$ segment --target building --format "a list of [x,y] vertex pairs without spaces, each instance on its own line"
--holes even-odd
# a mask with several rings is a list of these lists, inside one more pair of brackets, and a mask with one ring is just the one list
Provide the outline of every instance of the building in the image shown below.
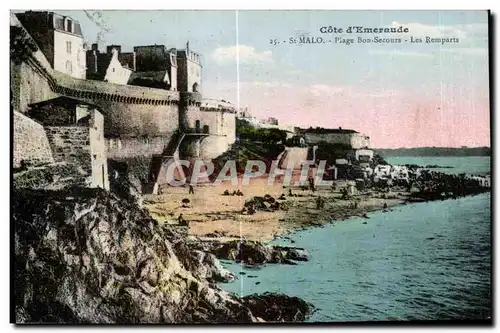
[[104,134],[104,118],[97,106],[76,99],[65,97],[60,97],[30,105],[28,116],[43,125],[52,151],[52,155],[55,162],[65,162],[77,165],[87,174],[87,186],[92,187],[100,187],[109,190],[109,183]]
[[379,164],[374,168],[373,173],[375,177],[390,177],[391,175],[391,165],[385,165]]
[[143,46],[134,46],[135,62],[135,72],[132,76],[128,84],[139,86],[144,86],[169,90],[174,91],[178,91],[178,79],[177,74],[178,70],[177,59],[177,53],[176,49],[168,49],[163,45],[147,45]]
[[322,141],[326,142],[330,144],[336,144],[341,145],[349,149],[355,149],[353,150],[369,148],[370,144],[370,139],[369,137],[354,130],[338,128],[339,129],[319,128],[310,128],[308,129],[300,129],[300,131],[305,137],[307,143],[312,145],[318,143]]
[[391,168],[390,175],[391,179],[409,182],[409,168],[403,165],[392,165]]
[[[91,50],[86,51],[86,56],[87,70],[86,75],[87,79],[98,80],[124,85],[128,83],[133,71],[129,64],[129,56],[124,60],[120,53],[122,47],[118,46],[107,46],[107,53],[101,53],[98,48],[98,44],[93,44]],[[134,66],[135,54],[132,53],[132,66]]]
[[373,160],[374,152],[373,150],[369,149],[359,149],[355,151],[355,159],[362,163],[369,163]]
[[82,31],[80,23],[67,16],[63,16],[53,12],[41,11],[28,11],[26,12],[17,14],[17,17],[24,27],[29,33],[40,48],[54,70],[61,72],[76,78],[85,79],[86,75],[86,56],[84,46]]
[[273,117],[270,117],[263,121],[264,124],[266,124],[278,126],[278,119]]
[[[15,146],[20,153],[13,157],[17,164],[28,160],[33,163],[47,163],[52,158],[86,166],[88,172],[92,177],[90,184],[106,186],[107,181],[98,179],[106,173],[99,171],[99,167],[107,169],[101,156],[127,163],[132,169],[138,158],[155,160],[160,164],[151,170],[150,180],[140,179],[149,185],[151,181],[161,184],[161,170],[177,159],[188,160],[194,158],[210,160],[226,152],[236,140],[236,107],[227,101],[204,99],[201,93],[201,56],[190,50],[188,43],[185,50],[169,49],[161,45],[136,46],[133,52],[123,53],[120,45],[108,45],[104,54],[100,52],[97,45],[83,55],[85,64],[89,58],[89,79],[76,77],[53,68],[48,58],[55,56],[47,47],[43,52],[33,37],[26,31],[25,39],[34,45],[11,45],[11,76],[14,106],[22,140],[26,138],[27,128],[35,128],[39,131],[37,138],[46,143],[39,149],[30,145],[31,156],[23,155],[25,144]],[[11,33],[16,30],[25,32],[25,28],[15,14],[11,12]],[[102,135],[95,134],[104,142],[102,153],[94,138],[94,124],[103,129]],[[35,27],[46,23],[42,20],[29,23],[33,32],[44,31]],[[90,126],[85,123],[80,114],[90,115]],[[51,138],[44,141],[43,127],[50,128],[46,136]],[[55,147],[56,154],[47,153],[47,146]],[[97,162],[88,163],[88,156],[96,158]],[[126,84],[124,78],[131,73]],[[81,38],[81,29],[78,24],[78,31]],[[60,17],[52,12],[51,17]],[[46,122],[43,126],[37,122]]]
[[187,42],[185,50],[177,50],[177,63],[178,69],[177,84],[179,91],[192,92],[201,92],[201,73],[202,69],[201,60],[201,56],[197,53],[191,51],[189,47],[189,42]]

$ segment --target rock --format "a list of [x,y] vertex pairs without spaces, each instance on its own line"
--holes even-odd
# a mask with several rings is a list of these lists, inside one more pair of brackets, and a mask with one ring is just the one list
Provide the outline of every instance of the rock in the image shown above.
[[236,240],[221,244],[219,248],[214,249],[214,253],[217,258],[222,259],[229,259],[237,261],[242,261],[246,263],[255,264],[262,264],[271,260],[271,256],[272,252],[271,249],[265,246],[258,242],[250,241],[245,241]]
[[312,314],[314,307],[309,303],[299,298],[276,294],[274,293],[265,293],[261,295],[250,295],[242,298],[243,303],[254,313],[256,317],[262,318],[265,322],[296,322],[305,320],[308,315]]
[[287,257],[289,259],[299,261],[308,261],[308,258],[309,256],[306,250],[302,248],[288,248]]
[[267,246],[259,242],[234,240],[232,241],[217,245],[208,250],[215,254],[218,259],[223,259],[234,260],[238,262],[243,262],[255,266],[261,265],[265,263],[271,263],[296,264],[292,261],[308,261],[308,254],[306,250],[302,248],[289,247],[283,246]]
[[275,198],[268,194],[267,193],[264,197],[256,196],[252,198],[247,200],[244,204],[243,212],[245,213],[252,214],[256,211],[274,211],[282,209],[286,209],[287,206],[282,203],[280,204]]
[[[17,323],[92,323],[96,324],[115,323],[121,324],[144,323],[249,323],[258,321],[250,308],[260,313],[259,307],[247,306],[248,302],[215,286],[212,281],[230,280],[232,274],[224,270],[214,255],[197,249],[193,246],[195,239],[188,240],[169,225],[161,226],[134,201],[100,189],[76,188],[55,191],[16,189],[12,193],[12,216],[14,225],[14,280],[15,290],[14,305]],[[279,309],[285,296],[279,295],[265,300],[270,308]],[[283,314],[275,311],[258,315],[264,320],[280,320]],[[256,304],[262,304],[263,300],[256,298]]]

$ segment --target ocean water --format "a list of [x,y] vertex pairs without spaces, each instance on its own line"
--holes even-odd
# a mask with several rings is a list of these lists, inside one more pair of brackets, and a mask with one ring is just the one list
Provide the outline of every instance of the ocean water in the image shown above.
[[423,166],[429,165],[450,166],[453,168],[436,168],[431,170],[452,174],[469,173],[482,175],[490,171],[490,157],[486,156],[460,157],[427,157],[429,156],[421,157],[409,157],[402,156],[398,157],[389,157],[385,158],[388,163],[401,165],[408,164],[415,164]]
[[259,269],[247,269],[236,263],[222,262],[225,267],[237,274],[238,280],[219,286],[242,296],[254,293],[277,292],[300,297],[312,303],[317,309],[308,320],[312,322],[379,321],[398,320],[484,319],[491,316],[491,223],[490,192],[479,195],[456,199],[403,205],[388,212],[375,212],[368,214],[369,219],[353,218],[327,225],[321,228],[312,228],[291,234],[294,244],[284,240],[272,243],[307,248],[311,260],[293,265],[277,265],[269,264]]

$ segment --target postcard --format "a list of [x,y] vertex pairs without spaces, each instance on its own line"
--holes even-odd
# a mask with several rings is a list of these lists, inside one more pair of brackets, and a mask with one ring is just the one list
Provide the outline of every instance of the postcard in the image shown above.
[[490,49],[488,11],[195,10],[11,10],[10,15],[10,96],[12,136],[11,194],[12,324],[86,324],[409,323],[462,321],[491,324],[492,308]]

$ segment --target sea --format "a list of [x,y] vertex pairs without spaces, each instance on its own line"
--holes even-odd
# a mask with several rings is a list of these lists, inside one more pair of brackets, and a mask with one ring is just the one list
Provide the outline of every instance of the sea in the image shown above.
[[451,174],[462,174],[460,173],[483,175],[490,171],[490,157],[484,156],[460,157],[453,157],[391,157],[385,158],[388,163],[395,165],[415,164],[421,166],[433,165],[443,167],[441,168],[434,168],[430,170]]
[[[491,254],[492,249],[491,228],[491,192],[463,198],[411,204],[395,207],[389,211],[368,213],[368,218],[354,218],[296,232],[287,236],[295,242],[285,239],[275,240],[271,244],[303,247],[309,252],[310,260],[293,265],[268,264],[259,269],[247,268],[233,262],[222,261],[223,265],[237,275],[237,279],[230,283],[221,283],[219,287],[242,296],[257,293],[276,292],[299,297],[313,304],[316,309],[307,322],[353,322],[471,319],[486,319],[492,317]],[[390,163],[398,164],[441,165],[452,166],[461,173],[481,174],[489,171],[490,160],[486,157],[428,157],[421,159],[412,157],[388,159]]]

